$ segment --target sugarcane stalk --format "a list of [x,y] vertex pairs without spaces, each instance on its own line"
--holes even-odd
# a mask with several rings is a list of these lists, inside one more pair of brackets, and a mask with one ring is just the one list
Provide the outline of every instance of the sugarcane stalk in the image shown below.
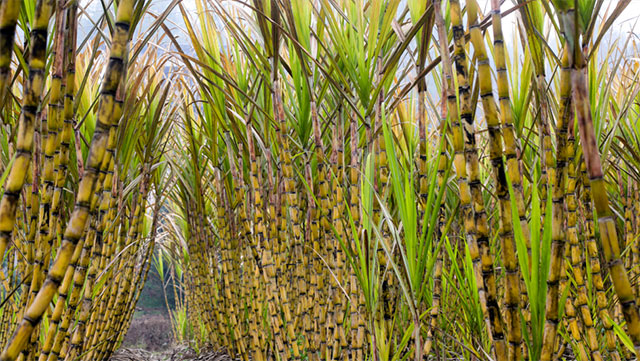
[[[462,215],[468,250],[471,257],[476,283],[476,287],[482,311],[488,330],[492,332],[491,316],[500,314],[489,310],[487,302],[487,295],[483,271],[483,262],[479,245],[485,245],[488,241],[488,230],[482,195],[480,187],[478,157],[475,136],[474,121],[472,112],[471,93],[468,78],[468,65],[464,47],[464,31],[459,0],[455,0],[450,3],[451,22],[454,42],[454,62],[443,66],[448,67],[447,71],[455,65],[460,105],[460,111],[458,116],[455,93],[447,94],[448,100],[448,107],[454,132],[453,138],[454,162],[458,179],[460,198],[460,210]],[[448,52],[448,49],[441,40],[441,53]],[[506,254],[505,259],[506,264],[516,264],[516,262],[509,259]],[[518,289],[513,285],[508,285],[509,290]],[[453,89],[453,84],[449,84],[448,88]]]
[[[503,140],[497,106],[493,94],[490,64],[486,53],[483,36],[478,24],[478,6],[476,0],[470,0],[467,5],[471,41],[474,47],[477,64],[480,93],[489,135],[489,154],[496,186],[496,193],[498,197],[500,206],[500,220],[502,249],[506,274],[506,303],[512,306],[518,303],[520,281],[516,253],[516,249],[511,212],[511,199],[507,181],[503,156]],[[479,243],[483,267],[483,275],[487,289],[487,299],[493,336],[497,359],[508,359],[509,355],[506,348],[503,322],[498,302],[492,255],[488,243],[488,224],[483,216],[477,227],[486,229],[485,235]],[[514,325],[513,310],[508,310],[509,332],[518,332],[518,325]],[[512,357],[517,357],[516,344],[512,346]],[[482,201],[481,193],[474,199]]]
[[17,0],[5,0],[0,5],[0,100],[0,108],[2,108],[6,99],[6,97],[9,91],[8,86],[9,86],[8,81],[10,77],[11,70],[10,68],[17,22],[21,6],[23,1]]
[[[29,74],[24,89],[24,97],[18,125],[17,140],[15,144],[15,160],[4,184],[4,193],[0,202],[0,261],[4,260],[4,255],[10,242],[15,223],[17,204],[29,167],[34,141],[34,136],[37,114],[45,83],[45,71],[48,25],[54,6],[54,0],[38,0],[33,25],[30,36],[29,58],[28,62]],[[2,44],[0,51],[1,56],[0,65],[5,68],[10,66],[13,37],[11,30],[15,33],[15,23],[19,10],[19,3],[12,1],[4,4],[0,22],[0,26],[7,31],[7,37]],[[5,84],[0,84],[3,93],[5,88]],[[17,358],[19,351],[15,353]]]
[[[365,323],[364,319],[365,305],[363,292],[358,286],[358,281],[353,267],[350,274],[350,296],[351,300],[350,305],[351,330],[350,335],[351,342],[350,357],[352,361],[363,359],[365,352]],[[358,165],[360,158],[359,148],[358,144],[359,140],[359,136],[356,116],[352,113],[349,118],[350,144],[349,189],[349,205],[350,213],[356,230],[360,235],[361,229],[361,225],[359,201],[360,189],[360,177]]]
[[335,198],[332,213],[332,224],[336,232],[335,259],[335,271],[340,289],[336,289],[335,298],[336,318],[336,329],[333,336],[334,340],[334,352],[330,359],[337,359],[348,360],[347,349],[348,345],[347,341],[344,321],[347,310],[347,299],[346,291],[348,274],[346,268],[345,256],[341,245],[337,243],[337,240],[346,240],[345,225],[341,216],[345,214],[344,177],[344,144],[342,116],[340,120],[336,122],[334,134],[335,134],[331,159],[332,169],[332,193]]
[[[504,153],[508,176],[513,189],[514,197],[520,223],[520,227],[527,249],[528,268],[533,267],[531,257],[531,235],[525,211],[525,206],[521,173],[523,169],[520,153],[520,148],[514,127],[512,108],[509,90],[508,70],[506,64],[506,54],[502,29],[502,18],[499,0],[492,0],[492,24],[494,39],[494,60],[496,65],[498,93],[504,145]],[[530,313],[528,309],[528,295],[523,281],[521,287],[520,303],[525,322],[530,321]],[[528,359],[528,352],[524,350],[523,355]],[[545,203],[541,203],[546,212]],[[525,350],[527,345],[523,344]]]
[[560,294],[559,282],[562,274],[566,241],[566,230],[564,220],[566,172],[568,124],[574,117],[571,95],[572,90],[570,78],[569,57],[569,50],[565,48],[562,56],[559,101],[560,105],[559,116],[557,120],[556,129],[557,155],[555,164],[551,163],[547,170],[552,181],[552,235],[550,268],[547,280],[547,289],[544,330],[541,356],[541,360],[551,360],[554,350],[558,324],[560,320],[558,311]]

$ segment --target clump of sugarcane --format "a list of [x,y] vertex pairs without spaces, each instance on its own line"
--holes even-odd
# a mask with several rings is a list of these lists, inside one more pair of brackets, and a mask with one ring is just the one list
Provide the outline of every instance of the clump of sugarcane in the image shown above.
[[595,136],[592,116],[590,111],[591,107],[587,92],[587,83],[585,71],[588,60],[578,42],[586,36],[584,30],[572,15],[576,10],[572,8],[573,4],[557,4],[559,10],[558,15],[569,50],[569,61],[571,68],[571,83],[573,88],[572,95],[575,106],[584,159],[598,222],[604,257],[608,267],[616,295],[622,307],[626,324],[626,330],[633,344],[636,355],[640,350],[640,321],[633,291],[620,256],[620,246],[614,221],[610,208],[608,197],[604,183],[601,158]]
[[[55,3],[51,0],[39,2],[36,13],[34,25],[31,35],[29,66],[29,72],[30,76],[25,85],[25,94],[20,115],[18,134],[18,138],[15,144],[16,158],[11,167],[11,172],[5,182],[4,191],[0,205],[0,259],[4,258],[5,252],[10,243],[15,221],[18,200],[28,171],[34,142],[34,135],[37,111],[40,103],[45,84],[45,71],[47,32],[50,17]],[[15,28],[13,17],[19,13],[19,2],[7,2],[2,4],[3,8],[2,19],[7,22],[7,29]],[[9,65],[13,48],[13,36],[9,29],[6,34],[11,36],[7,38],[2,50],[3,56],[6,60],[5,70]],[[3,92],[7,91],[3,82]]]
[[[366,351],[365,334],[365,319],[364,315],[365,307],[365,303],[364,296],[358,284],[359,280],[354,267],[352,265],[350,273],[349,286],[350,306],[349,315],[351,319],[350,328],[351,343],[350,356],[350,360],[358,360],[363,358]],[[349,213],[351,216],[351,231],[360,232],[361,220],[359,208],[360,178],[358,163],[360,157],[358,144],[359,136],[357,129],[357,121],[354,114],[349,115],[350,145],[349,190]]]
[[[29,185],[23,200],[17,199],[13,212],[27,212],[25,217],[20,217],[16,225],[28,231],[23,237],[21,232],[4,232],[8,248],[2,250],[12,268],[10,285],[2,284],[5,291],[13,289],[9,307],[2,309],[2,338],[5,349],[0,357],[4,360],[19,358],[45,360],[74,359],[97,347],[93,333],[85,339],[85,326],[95,327],[97,315],[112,317],[104,308],[90,308],[92,301],[101,295],[94,288],[94,280],[108,270],[109,259],[116,251],[114,233],[128,226],[115,210],[117,184],[123,181],[114,169],[135,158],[132,147],[122,151],[123,134],[140,131],[140,125],[127,122],[126,131],[118,132],[123,103],[116,94],[126,64],[118,52],[123,55],[129,38],[129,12],[133,12],[134,2],[122,3],[116,27],[120,29],[113,44],[114,49],[107,73],[97,116],[97,129],[94,133],[94,150],[89,152],[85,168],[82,172],[83,154],[78,152],[75,159],[70,156],[69,147],[75,142],[76,150],[85,151],[90,147],[79,144],[82,139],[72,137],[76,111],[92,113],[92,106],[84,107],[80,102],[87,93],[86,79],[101,69],[84,68],[84,79],[76,77],[77,15],[78,4],[74,2],[40,2],[36,6],[31,30],[28,34],[31,74],[22,78],[29,87],[20,89],[11,84],[3,84],[2,90],[22,99],[28,107],[19,116],[27,121],[33,112],[35,123],[25,129],[25,121],[8,121],[20,127],[6,134],[6,141],[12,144],[34,144],[31,150],[23,145],[16,148],[18,157],[27,159],[27,168],[20,169],[21,163],[13,161],[6,170],[22,171]],[[117,333],[102,358],[114,351],[124,332],[134,302],[144,283],[141,271],[139,277],[130,279],[135,287],[129,288],[125,316],[111,323]],[[151,124],[161,122],[166,94],[160,107],[151,109],[151,103],[158,101],[157,94],[148,97],[149,103],[134,106],[135,111],[147,112],[147,130],[153,130]],[[149,132],[147,152],[161,156],[161,130]],[[78,207],[72,216],[69,211],[73,196],[65,196],[64,188],[79,192]],[[94,42],[94,48],[84,51],[78,58],[94,62],[98,42]],[[7,16],[21,9],[7,8],[16,5],[3,1],[0,12]],[[52,20],[53,26],[51,51],[43,46],[47,41],[47,28]],[[48,105],[41,104],[41,110],[32,109],[46,91]],[[127,259],[138,264],[136,269],[143,270],[141,258],[149,259],[149,255]],[[146,209],[142,202],[143,209],[138,210],[137,224],[142,226]],[[131,88],[128,96],[138,98],[143,90],[139,88]],[[143,233],[137,233],[130,244],[141,243]],[[40,325],[40,312],[46,313],[49,322]],[[9,185],[9,196],[19,180],[17,176]],[[8,30],[2,33],[7,44],[13,45],[13,37],[6,37]],[[131,207],[129,201],[120,199],[120,207]],[[17,261],[16,251],[29,256]],[[96,125],[92,114],[87,122],[92,127]],[[4,208],[4,216],[12,217],[11,210]],[[64,227],[68,229],[67,238],[61,240]],[[11,54],[3,51],[2,55],[10,62]],[[49,60],[53,63],[51,70],[43,65]],[[78,126],[78,132],[87,130],[87,126]],[[156,83],[149,80],[147,90]],[[128,160],[122,163],[117,154]],[[83,177],[79,189],[77,179]],[[86,229],[78,221],[90,225]],[[76,236],[77,246],[70,240]],[[8,340],[9,332],[14,332],[14,336]],[[140,81],[147,75],[140,72]],[[54,269],[46,273],[51,263]],[[56,249],[62,241],[62,250]],[[135,136],[130,142],[139,141]],[[11,104],[3,102],[3,108]]]
[[583,187],[581,193],[582,199],[581,206],[582,216],[581,229],[584,234],[584,242],[586,250],[586,261],[589,262],[589,268],[591,272],[592,285],[594,289],[597,313],[599,319],[604,329],[606,347],[610,357],[615,360],[620,359],[616,346],[616,338],[613,329],[613,319],[609,309],[604,281],[604,276],[601,264],[601,254],[596,242],[595,224],[593,215],[591,186],[589,180],[585,159],[581,159],[580,166],[580,175]]
[[[345,178],[344,165],[344,152],[343,145],[344,140],[342,124],[336,124],[335,129],[336,136],[331,159],[333,180],[332,185],[332,194],[336,197],[332,211],[332,223],[336,233],[335,242],[336,251],[335,260],[335,265],[337,280],[337,284],[340,289],[335,289],[336,329],[333,336],[334,340],[334,351],[333,355],[327,355],[334,359],[348,360],[348,344],[346,332],[345,317],[347,313],[348,304],[346,295],[348,286],[348,267],[346,266],[345,255],[338,240],[344,239],[346,234],[346,227],[340,215],[345,213],[346,202],[344,182]],[[341,350],[340,357],[337,350]],[[340,111],[345,110],[341,106]]]
[[[520,225],[519,226],[527,248],[528,269],[532,267],[531,254],[531,236],[525,210],[525,203],[521,171],[523,169],[520,154],[521,150],[518,143],[518,139],[514,126],[508,79],[507,59],[502,28],[502,17],[499,1],[492,0],[492,24],[494,39],[494,58],[497,73],[496,78],[502,130],[502,137],[504,144],[504,162],[506,166],[506,173],[512,189]],[[520,304],[526,321],[528,317],[526,287],[521,287],[521,295]],[[512,343],[520,343],[522,335],[517,332],[510,332],[507,340]],[[510,318],[506,321],[512,326],[508,326],[512,331],[516,330],[517,320]],[[506,301],[508,307],[516,308],[516,301],[512,299]],[[510,316],[515,313],[509,312]]]
[[[264,101],[262,92],[255,90],[261,86],[259,82],[250,85],[230,74],[224,81],[233,87],[241,87],[251,101],[250,112],[245,108],[239,107],[242,118],[262,118],[255,116],[254,107],[258,102],[263,102],[267,114],[274,114],[275,121],[247,129],[246,133],[253,143],[254,133],[262,142],[266,139],[276,139],[278,144],[261,143],[269,166],[260,169],[257,165],[260,157],[255,150],[251,151],[250,163],[252,188],[256,187],[256,180],[262,176],[262,172],[269,173],[272,156],[265,153],[274,153],[273,158],[278,166],[279,175],[274,183],[265,182],[265,188],[262,193],[253,189],[254,199],[258,199],[260,194],[276,193],[269,197],[274,205],[266,207],[259,202],[258,208],[267,209],[266,216],[256,212],[253,234],[267,239],[267,244],[275,243],[274,251],[267,251],[267,256],[263,253],[264,264],[267,265],[268,293],[275,293],[266,297],[264,302],[268,308],[270,324],[267,328],[272,335],[274,342],[273,350],[283,357],[289,351],[293,351],[294,346],[287,350],[287,345],[292,343],[291,332],[311,334],[313,338],[304,338],[297,343],[301,347],[300,352],[315,351],[319,349],[327,356],[325,349],[334,357],[337,353],[335,345],[324,345],[323,328],[314,322],[312,333],[303,320],[305,316],[303,310],[312,310],[321,323],[325,318],[324,300],[320,300],[318,308],[309,309],[314,306],[313,301],[317,295],[335,294],[333,287],[325,287],[328,272],[339,281],[342,277],[336,267],[340,263],[337,254],[332,234],[328,229],[330,224],[326,220],[329,214],[334,221],[335,232],[340,239],[345,231],[335,224],[341,191],[336,187],[342,182],[335,182],[335,197],[325,189],[328,182],[334,188],[334,181],[327,176],[328,165],[337,168],[334,158],[343,141],[332,139],[328,142],[318,129],[336,129],[334,135],[340,133],[338,124],[325,125],[317,123],[319,118],[314,118],[307,124],[310,136],[306,139],[303,127],[306,118],[292,119],[286,111],[288,104],[305,104],[304,101],[308,101],[308,106],[322,118],[334,113],[323,107],[323,103],[332,104],[325,95],[304,98],[298,90],[298,86],[312,88],[322,83],[322,74],[308,81],[308,66],[292,67],[288,60],[295,53],[298,58],[313,59],[312,63],[322,69],[324,64],[319,58],[314,58],[314,54],[307,46],[298,32],[300,28],[305,29],[306,23],[291,25],[297,21],[290,8],[287,13],[287,23],[282,26],[275,14],[279,5],[265,2],[257,2],[256,7],[260,25],[261,36],[270,47],[274,47],[272,32],[275,29],[285,38],[295,44],[288,49],[290,53],[282,49],[278,66],[273,65],[274,59],[273,48],[265,52],[267,61],[261,65],[265,74],[259,77],[271,83],[269,91],[281,93],[269,103]],[[481,281],[493,284],[490,249],[488,240],[493,233],[499,233],[491,228],[490,218],[484,220],[484,206],[486,193],[480,187],[480,182],[484,182],[482,170],[484,166],[491,165],[495,175],[490,181],[499,191],[499,198],[501,209],[500,221],[507,226],[514,223],[520,228],[519,232],[525,240],[525,253],[531,246],[531,235],[527,219],[526,205],[530,196],[530,189],[524,187],[532,187],[532,182],[524,181],[520,171],[524,168],[520,155],[517,123],[522,119],[513,119],[509,97],[510,90],[507,75],[504,41],[499,26],[494,26],[496,57],[500,110],[498,114],[497,106],[490,101],[490,75],[486,55],[478,57],[479,74],[482,99],[485,106],[485,115],[489,128],[489,136],[478,135],[473,128],[467,126],[467,139],[469,144],[476,138],[490,141],[491,157],[487,163],[479,159],[473,159],[471,145],[467,145],[471,171],[473,175],[474,190],[469,190],[469,204],[475,207],[472,218],[475,227],[480,227],[483,233],[478,235],[482,240],[484,252],[479,254],[477,259],[482,260],[483,272],[478,274]],[[516,288],[521,288],[518,282],[521,252],[516,252],[514,236],[511,227],[502,227],[500,233],[503,257],[508,262],[506,275],[510,278],[507,297],[507,310],[513,314],[509,317],[503,335],[511,344],[511,358],[519,358],[518,354],[522,352],[520,346],[522,342],[520,318],[516,312],[521,305],[526,307],[527,294],[518,292]],[[565,225],[561,222],[563,187],[565,141],[566,137],[563,124],[558,122],[561,125],[556,132],[558,157],[554,157],[550,151],[554,150],[551,130],[540,137],[545,154],[544,160],[542,165],[552,186],[557,184],[553,201],[552,213],[559,233],[553,234],[555,249],[559,247]],[[372,215],[366,214],[358,207],[358,172],[353,170],[348,178],[350,205],[349,210],[357,233],[361,235],[359,222],[361,218],[369,219]],[[322,269],[314,268],[316,274],[309,276],[307,288],[298,283],[308,281],[295,267],[299,267],[300,261],[304,264],[304,258],[300,258],[297,248],[301,241],[309,241],[311,245],[308,254],[316,263],[321,265]],[[359,280],[351,278],[349,284],[351,300],[350,321],[345,323],[350,327],[352,340],[357,340],[358,329],[360,328],[356,304],[362,303],[357,295],[357,288],[351,287]],[[375,127],[364,129],[361,133],[350,125],[351,141],[350,150],[352,154],[351,161],[356,170],[359,157],[353,155],[360,146],[357,140],[363,136],[368,140],[380,139]],[[354,102],[361,101],[370,112],[359,114],[364,120],[364,128],[368,127],[370,120],[378,121],[376,112],[380,113],[380,101],[377,94],[373,101],[359,93]],[[373,178],[376,185],[382,205],[394,207],[395,203],[387,198],[384,173],[382,178],[376,173]],[[301,291],[302,298],[310,301],[297,308],[291,306],[291,301],[301,294],[295,294],[292,299],[279,300],[282,288]],[[462,86],[461,98],[464,102],[465,119],[469,119],[475,105],[471,101],[469,85],[459,82]],[[380,171],[384,172],[386,158],[388,157],[389,145],[385,142],[384,147],[380,144],[376,147],[366,147],[373,149],[377,161],[380,166]],[[374,70],[367,75],[372,83],[378,83],[379,60],[376,48],[370,55],[368,67]],[[478,35],[480,31],[479,25],[475,23],[475,17],[470,24],[471,39],[478,54],[484,46],[482,37]],[[374,349],[380,347],[378,343],[387,345],[391,344],[384,333],[371,333],[370,344],[375,344]],[[341,26],[329,16],[327,21],[333,36],[331,40],[339,44],[342,39],[337,35]],[[348,69],[348,58],[341,54],[337,54],[339,60],[333,68],[336,72],[344,70],[351,73],[354,69]],[[493,285],[486,288],[491,295],[494,310],[499,310],[502,299]],[[390,261],[380,246],[380,242],[378,247],[375,251],[378,258],[377,262],[381,269],[386,268],[385,264]],[[323,88],[323,92],[335,91],[343,98],[345,89],[330,84]],[[340,326],[333,326],[336,312],[327,312],[328,330],[334,330]],[[459,55],[464,46],[463,32],[459,31],[456,35],[458,43],[456,49]],[[269,232],[258,230],[263,217],[268,218]],[[493,17],[495,24],[499,24],[500,17],[499,8],[496,1]],[[382,207],[373,210],[373,219],[382,220]],[[295,275],[292,280],[287,280],[281,284],[278,275],[284,274]],[[238,221],[243,224],[247,218],[236,215],[236,220],[230,219],[228,223],[232,225]],[[296,88],[295,92],[287,92],[289,75]],[[286,204],[296,204],[295,217],[291,217],[291,210],[286,209]],[[517,211],[517,220],[511,220],[511,202]],[[548,95],[545,87],[544,94],[540,94],[539,103],[546,102]],[[301,162],[291,156],[299,146]],[[242,28],[239,24],[228,22],[235,32]],[[276,256],[275,248],[289,253],[283,256]],[[456,171],[468,168],[466,162],[455,167]],[[546,196],[544,189],[538,193],[543,204]],[[457,108],[456,97],[451,96],[452,108]],[[551,119],[552,109],[545,111],[544,117]],[[276,199],[282,189],[284,203]],[[282,330],[287,336],[281,342],[274,339],[282,337]],[[377,312],[382,310],[381,304],[375,304],[372,308],[377,308]],[[509,182],[514,194],[513,200],[509,194]],[[273,86],[273,77],[275,73],[277,77],[277,86]],[[502,120],[503,131],[500,132],[498,119]],[[534,262],[528,257],[524,264],[530,265]],[[555,347],[554,343],[546,341],[546,347]],[[392,272],[388,272],[385,277],[392,275],[394,283],[396,277]],[[555,258],[554,269],[562,258]],[[278,310],[289,310],[278,317]],[[500,138],[504,139],[504,150],[501,149]],[[247,295],[251,293],[241,289],[240,294]],[[374,321],[370,327],[373,331],[377,327]],[[242,324],[250,324],[254,320],[245,320]],[[426,147],[420,146],[420,152],[426,152]],[[305,196],[299,194],[300,190],[308,192]],[[496,336],[493,341],[500,342],[500,336]],[[493,311],[493,315],[502,315],[499,311]],[[555,285],[555,280],[551,277],[550,284]],[[424,96],[425,90],[421,88],[419,92]],[[276,262],[269,262],[270,257],[275,258]],[[248,270],[242,269],[241,274],[245,275]],[[424,142],[421,134],[418,138],[420,142]],[[549,306],[548,311],[553,312],[554,307]],[[238,104],[230,104],[229,107],[238,107]],[[298,145],[295,135],[301,138]],[[241,249],[240,254],[247,252],[247,249]],[[424,176],[420,176],[420,182],[424,182]],[[268,242],[269,238],[273,238],[276,242]],[[285,109],[284,114],[280,112],[280,107]],[[550,300],[557,299],[552,293]],[[235,40],[242,42],[237,34]],[[555,274],[563,271],[561,266]],[[561,94],[560,98],[566,98],[566,94]],[[424,173],[424,162],[420,166]],[[305,81],[300,82],[299,74]],[[370,240],[376,236],[369,234]],[[500,335],[498,330],[493,336]],[[505,358],[503,351],[498,352]],[[233,177],[241,181],[242,177]],[[293,322],[293,328],[287,325]],[[548,331],[546,335],[550,336],[552,332]],[[318,331],[320,331],[320,339],[318,340]],[[383,235],[382,239],[390,240]],[[472,255],[475,261],[475,250]],[[545,184],[543,178],[541,188]],[[250,119],[245,123],[254,122]],[[345,102],[350,103],[350,97]],[[243,267],[237,264],[233,267]],[[523,292],[528,292],[523,286]],[[252,304],[252,310],[257,308]],[[244,55],[252,58],[251,54]],[[300,214],[307,214],[306,218]],[[480,217],[473,217],[474,213]],[[359,126],[356,121],[355,128]],[[382,229],[381,234],[386,233]],[[437,308],[434,317],[438,313]],[[383,310],[388,314],[388,310]]]
[[[31,41],[30,54],[28,63],[30,75],[25,85],[25,90],[19,122],[18,138],[16,144],[16,158],[4,187],[4,193],[0,202],[0,259],[4,259],[6,250],[12,238],[20,194],[27,174],[29,170],[35,141],[36,123],[39,119],[38,114],[38,109],[44,89],[46,76],[45,72],[47,33],[49,21],[53,11],[54,1],[41,2],[35,13],[33,30],[30,35]],[[8,3],[4,4],[2,17],[11,22],[13,12],[19,12],[19,3]],[[6,56],[7,63],[11,62],[11,53],[13,46],[13,34],[9,28],[13,25],[8,25],[8,34],[3,51]],[[37,217],[32,216],[37,213],[38,205],[31,203],[31,218],[29,235],[35,237]],[[40,268],[30,271],[30,285],[37,284]],[[25,286],[22,296],[22,305],[27,305],[29,292]],[[22,350],[17,344],[10,359],[16,359]],[[32,182],[32,190],[36,190],[39,184],[37,177]],[[27,342],[31,335],[25,334],[23,343]],[[39,197],[32,192],[32,203]],[[27,253],[31,256],[35,250],[30,249]],[[6,93],[4,81],[2,92]],[[60,60],[56,66],[61,67]],[[29,257],[29,261],[33,261],[33,257]],[[62,40],[58,38],[57,45]],[[34,163],[38,160],[34,156]],[[0,355],[3,359],[7,356]],[[44,254],[39,252],[40,257]]]
[[[106,75],[98,112],[99,116],[82,180],[79,184],[75,209],[66,228],[63,240],[42,287],[27,310],[10,341],[0,356],[1,360],[14,360],[25,346],[25,341],[29,338],[42,315],[46,310],[46,306],[56,294],[77,243],[81,238],[88,219],[89,207],[94,190],[99,168],[105,153],[105,148],[111,121],[115,91],[119,84],[121,78],[123,59],[129,35],[129,24],[133,7],[133,1],[119,4],[117,22],[115,37],[112,44],[111,63]],[[46,21],[42,20],[42,27],[46,28],[53,3],[49,5],[48,13],[44,10]],[[39,52],[37,47],[32,49],[32,55],[44,54],[43,50]],[[41,46],[45,43],[46,39],[42,39]],[[25,152],[30,155],[30,148]],[[34,39],[41,39],[37,35]],[[38,84],[39,88],[44,84]]]

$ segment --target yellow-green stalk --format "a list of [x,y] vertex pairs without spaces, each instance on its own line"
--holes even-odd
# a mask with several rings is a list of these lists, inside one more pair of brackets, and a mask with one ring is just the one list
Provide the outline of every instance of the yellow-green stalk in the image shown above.
[[23,1],[17,0],[5,0],[0,3],[0,108],[4,103],[9,90],[9,86],[8,82],[11,70],[10,68],[12,55],[17,22],[21,6]]
[[[521,172],[522,166],[518,141],[514,127],[508,75],[506,54],[502,29],[502,18],[499,0],[492,0],[492,24],[494,39],[494,61],[496,65],[496,78],[504,147],[504,153],[507,175],[512,186],[515,202],[520,223],[520,227],[527,249],[529,269],[532,267],[531,256],[531,236],[526,215]],[[520,305],[523,306],[521,310],[526,323],[530,318],[530,314],[526,307],[528,297],[525,286],[521,283]],[[508,341],[525,345],[522,341],[521,332],[517,331],[513,334],[510,330]],[[515,330],[516,325],[520,323],[519,317],[511,317],[506,322],[510,324],[509,329]],[[515,308],[514,300],[509,300],[506,307]],[[509,310],[508,315],[514,315],[517,313]],[[529,354],[525,351],[523,355],[526,359]]]
[[564,251],[566,242],[564,210],[565,204],[564,199],[565,193],[567,146],[568,123],[574,119],[573,106],[571,96],[571,89],[569,61],[569,51],[565,47],[561,61],[559,101],[559,115],[557,119],[556,130],[557,153],[555,165],[547,157],[548,165],[547,170],[552,182],[552,230],[550,267],[547,282],[547,288],[545,322],[541,356],[541,360],[548,361],[553,357],[554,349],[556,342],[557,327],[560,320],[559,315],[560,290],[559,284],[563,269]]
[[[478,21],[478,3],[474,0],[470,0],[467,4],[468,18],[471,38],[477,62],[477,70],[480,95],[487,125],[489,136],[489,154],[496,186],[496,192],[500,206],[500,219],[502,251],[506,273],[506,303],[512,306],[518,303],[520,280],[516,252],[516,248],[511,211],[511,201],[502,150],[503,146],[501,129],[497,106],[493,95],[491,70],[484,43],[484,39]],[[504,329],[498,303],[493,261],[488,242],[489,228],[485,216],[477,218],[478,208],[476,203],[476,211],[477,227],[484,230],[478,240],[482,257],[483,275],[487,289],[487,301],[496,352],[496,358],[505,360],[509,358],[504,338]],[[517,329],[518,325],[514,325],[513,312],[508,310],[509,318],[509,333]],[[482,195],[479,189],[475,189],[474,199],[482,205]],[[517,351],[512,348],[512,355],[517,355]]]
[[[487,305],[487,297],[483,272],[483,265],[479,245],[488,242],[488,230],[482,195],[479,171],[478,154],[476,146],[475,133],[471,99],[471,90],[468,77],[468,64],[465,52],[464,28],[462,22],[461,8],[458,0],[454,0],[449,3],[454,44],[454,61],[457,80],[460,109],[458,116],[455,93],[447,94],[448,100],[448,110],[450,114],[453,133],[454,163],[458,179],[460,198],[460,209],[463,220],[466,242],[473,266],[480,306],[489,331],[493,328],[490,317],[499,314],[492,311],[490,315]],[[441,44],[441,53],[447,52],[448,48]],[[510,284],[509,290],[519,290]],[[505,259],[506,264],[515,263],[510,260]],[[444,67],[452,67],[453,63]],[[449,89],[453,89],[452,83]]]

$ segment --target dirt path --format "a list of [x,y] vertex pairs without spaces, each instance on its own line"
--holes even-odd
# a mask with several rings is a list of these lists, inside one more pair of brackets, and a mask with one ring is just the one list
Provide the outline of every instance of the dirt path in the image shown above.
[[123,341],[121,348],[111,357],[110,361],[231,361],[233,360],[220,350],[204,349],[199,353],[187,346],[171,344],[173,339],[170,320],[167,315],[160,311],[152,312],[145,310],[146,312],[141,312],[135,315],[130,327]]
[[160,352],[152,352],[141,349],[122,348],[115,353],[111,358],[110,361],[234,361],[223,352],[212,350],[204,350],[198,355],[194,350],[185,346],[179,346]]
[[153,312],[146,310],[144,312],[136,313],[132,321],[129,329],[122,343],[122,348],[136,349],[140,349],[155,353],[164,351],[170,349],[173,340],[171,323],[165,310],[160,310]]

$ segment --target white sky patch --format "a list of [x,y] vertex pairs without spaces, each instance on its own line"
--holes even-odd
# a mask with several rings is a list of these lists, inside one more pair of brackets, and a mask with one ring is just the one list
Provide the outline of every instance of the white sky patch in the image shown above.
[[[640,0],[631,0],[630,3],[605,36],[602,43],[604,49],[616,42],[621,47],[629,36],[633,33],[637,39],[640,39],[637,22],[640,17]],[[508,54],[522,56],[522,50],[517,31],[519,12],[515,11],[503,18],[503,34]],[[193,55],[193,48],[186,32],[186,28],[182,13],[177,5],[164,22],[176,37],[183,51]],[[93,26],[92,22],[98,20],[103,13],[102,0],[80,0],[80,5],[86,9],[86,13],[80,19],[80,39],[86,37]],[[249,0],[202,0],[200,1],[220,4],[233,12],[243,13],[251,17],[251,9],[242,3]],[[180,4],[185,11],[196,31],[200,30],[196,4],[196,0],[182,0]],[[168,7],[172,0],[148,0],[152,2],[149,11],[159,15]],[[619,1],[615,0],[604,0],[600,16],[600,24],[611,12]],[[549,31],[551,26],[548,19],[545,28],[545,34],[551,33],[548,40],[551,47],[556,50],[558,41],[556,31]],[[484,16],[489,16],[491,9],[491,0],[477,0]],[[147,16],[143,22],[138,26],[137,33],[144,32],[153,21],[151,16]],[[515,0],[507,0],[500,6],[503,14],[517,4]],[[174,48],[166,36],[158,46],[167,49]],[[218,17],[214,15],[219,31],[224,31],[224,26]],[[292,1],[311,1],[316,3],[320,0],[288,0]],[[220,36],[224,47],[225,41],[225,35]],[[401,6],[406,6],[405,0],[401,0]],[[415,43],[409,47],[414,50]],[[401,61],[410,61],[409,57]],[[94,32],[91,36],[96,36]],[[87,18],[87,14],[91,19]]]
[[[626,37],[629,32],[634,32],[638,35],[636,22],[640,16],[640,0],[631,0],[629,5],[621,15],[615,22],[610,32],[610,38]],[[503,32],[506,44],[509,46],[513,43],[516,32],[516,24],[518,17],[518,12],[514,12],[503,18]],[[87,13],[92,19],[97,20],[103,11],[101,0],[80,0],[80,5],[84,7]],[[180,28],[184,29],[184,22],[180,11],[177,6],[167,18],[168,24],[171,28]],[[197,9],[195,0],[182,0],[181,4],[196,27],[197,22]],[[151,0],[150,12],[160,13],[167,7],[171,0]],[[600,16],[608,16],[617,3],[617,0],[604,0]],[[490,14],[491,6],[491,0],[477,0],[481,9],[486,16]],[[240,3],[233,0],[203,0],[227,3],[235,7],[243,7]],[[501,9],[503,13],[515,5],[515,1],[507,0],[503,4]],[[85,28],[91,28],[91,22],[84,16],[81,20],[81,26]],[[314,0],[294,0],[297,1],[316,1]]]
[[181,3],[185,9],[186,11],[195,16],[197,12],[197,7],[195,1],[196,0],[183,0]]

